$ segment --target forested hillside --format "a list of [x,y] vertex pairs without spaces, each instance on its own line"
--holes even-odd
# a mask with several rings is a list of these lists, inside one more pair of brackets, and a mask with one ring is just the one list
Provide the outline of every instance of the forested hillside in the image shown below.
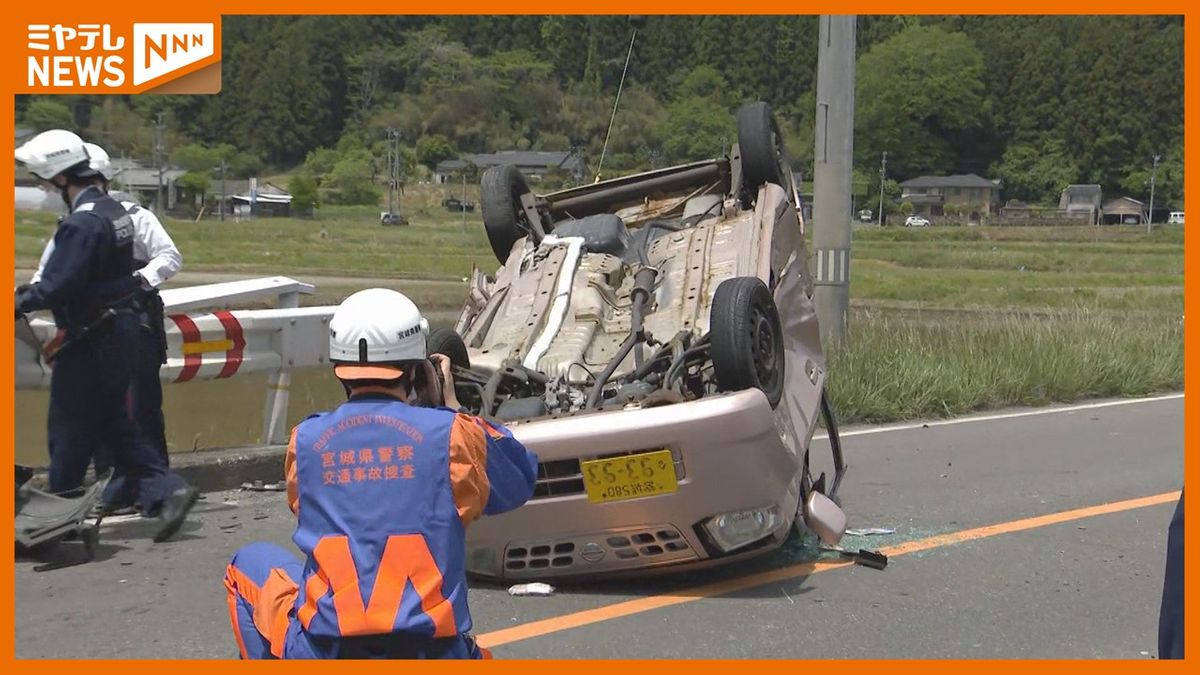
[[[115,153],[151,159],[156,115],[163,113],[168,151],[175,162],[193,171],[199,191],[215,163],[227,159],[233,176],[291,172],[337,191],[345,201],[370,201],[372,193],[353,195],[350,186],[382,171],[387,128],[399,129],[408,178],[458,153],[511,149],[580,150],[595,171],[634,29],[636,39],[604,163],[605,175],[704,157],[721,152],[734,136],[731,111],[744,101],[765,98],[783,118],[797,169],[810,176],[817,48],[817,17],[576,17],[549,16],[449,17],[227,17],[223,27],[223,91],[218,96],[18,97],[18,121],[31,128],[75,124]],[[1051,200],[1067,182],[1101,183],[1107,191],[1145,196],[1153,156],[1158,154],[1157,200],[1182,199],[1183,79],[1183,19],[1136,16],[1057,17],[859,17],[855,170],[877,182],[880,153],[888,152],[888,177],[900,180],[928,173],[974,173],[1003,180],[1005,199]]]

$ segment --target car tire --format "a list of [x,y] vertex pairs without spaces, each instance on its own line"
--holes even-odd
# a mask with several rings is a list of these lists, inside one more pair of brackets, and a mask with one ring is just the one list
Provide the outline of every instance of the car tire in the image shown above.
[[758,277],[737,277],[721,282],[714,295],[710,317],[710,348],[716,382],[719,391],[736,391],[756,387],[764,392],[772,408],[776,407],[781,400],[785,381],[783,335],[779,314],[770,291]]
[[742,166],[743,184],[754,192],[765,183],[775,183],[791,193],[787,156],[783,137],[767,103],[761,101],[742,106],[738,111],[736,117],[739,150]]
[[470,361],[468,351],[463,338],[452,329],[440,327],[432,330],[426,339],[426,351],[430,354],[442,354],[450,358],[451,364],[466,369],[470,369]]
[[503,165],[490,168],[484,172],[481,181],[481,207],[485,229],[491,246],[495,255],[501,264],[505,263],[515,242],[529,233],[531,230],[521,202],[521,196],[531,191],[524,175],[513,165]]

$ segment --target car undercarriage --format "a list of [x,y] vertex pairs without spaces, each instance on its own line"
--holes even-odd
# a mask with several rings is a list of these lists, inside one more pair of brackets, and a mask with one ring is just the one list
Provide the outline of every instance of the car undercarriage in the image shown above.
[[[457,398],[469,411],[504,424],[541,458],[534,497],[520,510],[474,523],[468,538],[468,568],[479,576],[505,578],[599,576],[719,564],[770,550],[783,541],[798,518],[829,544],[840,540],[846,520],[834,500],[844,469],[834,418],[824,393],[825,366],[813,303],[799,200],[777,125],[765,103],[751,103],[738,110],[738,143],[724,156],[537,196],[514,166],[495,167],[483,174],[481,203],[485,228],[500,266],[493,276],[476,269],[455,328],[432,331],[427,347],[452,359]],[[834,475],[813,477],[807,452],[820,418],[824,418],[834,456]]]

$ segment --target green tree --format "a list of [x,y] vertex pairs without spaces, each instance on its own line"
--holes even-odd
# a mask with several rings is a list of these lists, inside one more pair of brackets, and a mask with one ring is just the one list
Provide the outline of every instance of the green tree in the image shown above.
[[201,172],[210,170],[219,165],[222,158],[221,150],[204,146],[196,143],[192,143],[177,148],[171,155],[171,162],[190,172]]
[[99,106],[92,109],[90,122],[86,130],[87,137],[105,148],[114,157],[125,155],[150,160],[153,149],[153,128],[149,121],[134,111],[118,97],[106,96]]
[[427,136],[423,136],[417,141],[415,150],[417,161],[433,170],[440,161],[451,159],[457,156],[453,146],[445,136],[440,134],[435,134]]
[[956,203],[951,202],[943,205],[943,214],[947,217],[953,219],[960,215],[969,211],[969,206],[965,208]]
[[39,98],[30,103],[24,114],[24,124],[38,132],[58,128],[73,129],[75,125],[74,117],[69,107],[62,103],[51,99]]
[[678,98],[692,98],[696,97],[705,98],[722,96],[726,94],[726,81],[718,69],[710,65],[703,64],[695,67],[688,71],[676,88],[675,93]]
[[371,154],[364,149],[357,149],[347,153],[340,158],[324,181],[323,186],[331,189],[330,194],[331,200],[337,203],[361,205],[378,204],[381,194],[380,189],[373,183],[373,164]]
[[194,204],[198,202],[202,207],[205,202],[211,186],[211,174],[206,170],[193,171],[184,172],[176,181],[179,187],[183,189],[186,195],[190,196],[190,202]]
[[946,172],[954,167],[961,153],[970,153],[958,141],[979,129],[985,119],[988,103],[984,96],[982,55],[968,36],[936,27],[915,26],[907,28],[874,47],[860,57],[857,68],[855,143],[856,161],[861,165],[874,163],[884,150],[888,152],[890,172],[902,177],[911,177],[925,173]]
[[339,159],[339,155],[335,150],[328,148],[322,147],[308,153],[307,157],[304,163],[304,170],[316,180],[318,184],[322,184],[327,176],[333,172],[333,170]]
[[1023,143],[1010,145],[999,163],[993,167],[992,173],[1001,180],[1006,198],[1013,198],[1028,202],[1044,203],[1057,203],[1062,190],[1068,185],[1079,181],[1081,171],[1067,151],[1065,143],[1059,139],[1042,136]]
[[[900,213],[900,207],[897,201],[901,194],[901,190],[898,182],[892,179],[887,179],[884,183],[883,214],[882,225],[888,225],[888,215]],[[879,173],[874,173],[871,178],[866,203],[874,212],[880,204],[880,196]],[[881,214],[875,213],[877,218]]]
[[[221,155],[226,159],[229,175],[238,178],[248,178],[260,174],[265,169],[265,165],[261,157],[252,152],[226,151]],[[221,146],[227,147],[232,151],[232,146]]]
[[699,160],[723,154],[736,137],[736,131],[733,119],[727,110],[716,107],[710,99],[694,97],[681,100],[669,107],[662,129],[664,148],[670,161],[681,162]]
[[310,215],[320,204],[320,197],[316,179],[309,173],[303,171],[290,176],[287,186],[287,190],[293,197],[292,204],[298,213]]

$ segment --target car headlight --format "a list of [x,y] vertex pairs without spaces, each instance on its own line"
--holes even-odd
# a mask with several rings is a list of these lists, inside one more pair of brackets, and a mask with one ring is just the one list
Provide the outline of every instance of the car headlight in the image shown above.
[[704,524],[704,528],[714,543],[724,551],[728,552],[754,542],[766,536],[776,528],[781,521],[776,505],[766,508],[720,514],[709,519]]

